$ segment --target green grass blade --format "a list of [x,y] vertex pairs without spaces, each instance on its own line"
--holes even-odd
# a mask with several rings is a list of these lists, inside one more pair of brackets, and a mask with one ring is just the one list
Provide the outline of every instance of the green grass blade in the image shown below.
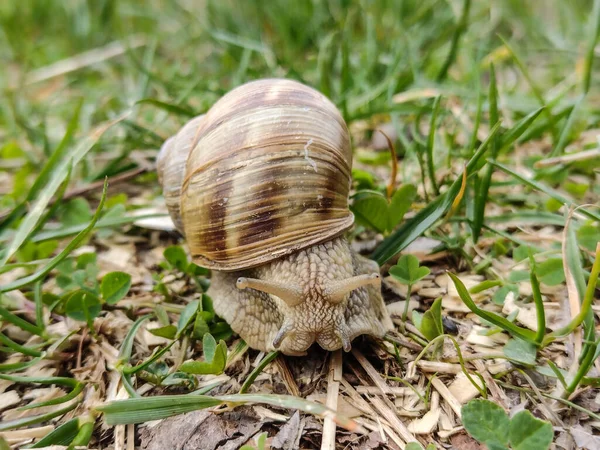
[[128,393],[130,397],[135,398],[140,398],[141,396],[137,392],[133,384],[131,374],[121,373],[121,379],[124,387]]
[[98,141],[104,133],[121,119],[117,119],[105,124],[99,126],[95,131],[85,138],[76,146],[62,158],[53,167],[48,181],[33,204],[29,212],[21,223],[18,229],[4,254],[3,258],[0,262],[0,266],[4,265],[9,259],[20,247],[25,241],[36,226],[40,218],[44,212],[48,204],[64,180],[70,172],[70,167],[76,166],[85,155]]
[[35,313],[36,319],[36,323],[37,327],[43,331],[45,330],[44,315],[44,306],[42,298],[42,286],[41,282],[37,282],[34,287],[33,292],[34,290]]
[[216,397],[227,403],[239,404],[254,403],[261,403],[285,409],[295,409],[323,417],[330,417],[340,426],[351,431],[359,431],[359,425],[352,420],[338,414],[333,410],[321,404],[290,395],[275,395],[253,394],[233,394]]
[[[481,234],[481,230],[484,220],[486,207],[488,199],[488,195],[493,171],[493,167],[488,164],[484,174],[477,184],[474,195],[473,214],[473,219],[471,223],[471,229],[473,242],[477,243]],[[498,106],[498,91],[494,66],[493,63],[490,67],[489,95],[488,93],[490,124],[494,125],[498,123],[499,119]],[[494,137],[490,143],[490,147],[491,159],[495,160],[498,152],[498,138]]]
[[188,394],[184,395],[170,395],[141,398],[136,398],[114,401],[96,408],[100,412],[104,413],[107,425],[141,423],[153,420],[157,420],[196,410],[203,409],[222,404],[228,404],[232,406],[250,403],[260,403],[287,409],[296,409],[324,417],[332,417],[337,424],[350,430],[358,430],[359,426],[353,421],[339,415],[334,411],[321,404],[313,402],[297,397],[286,395],[258,394],[236,394],[213,397],[203,395]]
[[588,46],[586,54],[584,67],[583,89],[584,94],[588,94],[591,84],[592,72],[595,49],[597,43],[600,36],[600,0],[595,0],[593,10],[591,15],[591,19],[593,22],[592,31],[590,35]]
[[511,55],[527,81],[534,95],[538,101],[540,106],[544,107],[544,112],[547,118],[553,136],[556,136],[555,121],[551,109],[544,98],[543,91],[532,78],[526,65],[522,59],[508,42],[501,35],[500,38]]
[[239,394],[245,394],[249,388],[253,383],[258,375],[263,371],[265,367],[269,364],[279,355],[279,351],[273,351],[263,357],[263,358],[257,366],[247,377],[240,389]]
[[73,389],[77,387],[81,383],[74,378],[62,377],[32,377],[13,375],[8,375],[0,374],[0,379],[2,379],[18,383],[50,384],[51,385],[53,384],[72,388]]
[[67,129],[61,141],[53,153],[48,159],[29,190],[24,202],[13,209],[10,215],[0,223],[0,232],[17,219],[28,209],[27,205],[33,201],[43,187],[47,185],[52,175],[65,155],[65,151],[70,141],[78,126],[80,113],[83,102],[83,97],[78,103],[75,109],[73,116],[68,124]]
[[9,421],[5,421],[0,424],[0,431],[5,431],[14,429],[23,428],[37,423],[46,422],[52,419],[63,415],[69,412],[74,409],[78,406],[78,402],[73,402],[72,404],[66,407],[59,410],[43,414],[21,418]]
[[19,408],[19,410],[24,410],[55,405],[68,402],[76,397],[83,391],[84,387],[84,383],[78,383],[71,391],[63,396],[50,400],[43,402],[36,403],[32,403],[23,407]]
[[45,266],[37,271],[33,274],[4,285],[0,286],[0,293],[22,288],[27,285],[41,280],[53,269],[69,255],[87,236],[93,229],[100,216],[106,197],[107,185],[107,181],[105,181],[100,202],[96,211],[90,222],[68,245]]
[[448,273],[454,284],[461,299],[470,310],[477,315],[487,321],[517,337],[529,342],[535,343],[536,334],[532,331],[518,326],[509,321],[505,318],[494,313],[489,312],[479,308],[472,299],[462,281],[455,275],[451,273]]
[[481,121],[483,105],[483,99],[484,97],[481,91],[481,83],[478,83],[478,87],[477,106],[475,118],[469,146],[469,155],[472,156],[475,151],[475,147],[478,139],[478,133]]
[[14,363],[8,363],[0,364],[0,372],[10,372],[19,371],[33,366],[43,359],[40,357],[36,357],[29,361]]
[[133,345],[135,336],[137,332],[144,322],[152,316],[148,314],[137,319],[131,327],[121,345],[118,357],[120,364],[129,363],[132,353]]
[[222,404],[224,402],[219,399],[214,397],[199,395],[189,395],[170,395],[141,398],[143,397],[116,401],[98,407],[97,410],[104,413],[105,419],[108,425],[126,424],[133,423],[141,423],[149,421],[162,419],[176,415],[181,414]]
[[546,326],[545,311],[538,279],[535,272],[536,268],[535,261],[531,252],[529,256],[530,260],[530,281],[532,288],[532,294],[536,310],[537,329],[535,340],[539,346],[542,342],[546,332]]
[[469,20],[469,13],[471,5],[471,0],[464,0],[463,4],[462,13],[454,32],[452,38],[450,51],[437,77],[437,81],[440,82],[446,78],[449,69],[455,60],[458,50],[461,35],[466,31]]
[[123,373],[129,375],[134,374],[140,370],[144,369],[157,360],[168,351],[169,351],[176,341],[174,340],[168,344],[164,347],[154,353],[148,358],[139,364],[135,366],[127,366],[123,367]]
[[69,445],[79,431],[79,419],[74,418],[61,425],[34,444],[30,446],[26,446],[25,448],[43,448],[55,445]]
[[540,107],[520,120],[510,129],[505,132],[500,138],[500,146],[499,153],[511,145],[525,133],[541,113],[544,109],[544,107]]
[[[436,223],[449,209],[452,205],[455,198],[461,190],[463,176],[459,176],[445,193],[441,195],[416,214],[411,220],[406,222],[382,242],[381,242],[372,255],[372,258],[381,265],[405,248],[418,237]],[[490,133],[470,160],[466,167],[467,174],[474,170],[483,155],[488,149],[489,144],[500,128],[500,123],[497,123],[490,131]]]
[[578,113],[585,100],[585,95],[581,95],[577,100],[574,105],[569,114],[567,119],[564,124],[562,129],[557,143],[552,150],[549,155],[549,157],[553,157],[558,156],[563,154],[567,144],[569,138]]
[[[0,331],[0,344],[2,344],[16,352],[29,356],[40,357],[44,354],[41,351],[24,346],[17,343],[5,335]],[[0,374],[0,379],[2,376]]]
[[431,118],[429,131],[427,143],[427,161],[428,171],[431,182],[432,188],[435,194],[439,196],[439,188],[435,177],[434,154],[433,147],[434,149],[436,126],[437,118],[439,114],[441,97],[437,96],[434,101]]
[[37,326],[36,326],[12,313],[0,305],[0,318],[12,324],[29,333],[39,336],[43,336],[43,330]]
[[135,103],[136,105],[143,104],[148,104],[164,110],[171,113],[182,116],[187,117],[194,117],[200,114],[184,106],[174,104],[166,102],[161,101],[153,98],[146,98],[139,100]]
[[[35,243],[50,240],[58,239],[78,234],[79,233],[87,228],[87,224],[81,224],[62,228],[55,230],[45,230],[30,238],[30,241]],[[135,221],[149,218],[164,217],[167,215],[163,213],[154,213],[156,214],[134,215],[128,215],[124,217],[111,217],[99,219],[95,225],[94,229],[111,228],[135,222]]]
[[600,272],[600,243],[598,243],[595,254],[595,260],[590,275],[579,314],[567,325],[548,334],[544,340],[545,344],[549,343],[557,338],[565,336],[571,333],[576,328],[583,323],[589,312],[593,303],[596,286]]
[[[532,188],[542,192],[553,198],[561,203],[571,206],[577,206],[574,201],[564,196],[558,192],[542,183],[533,180],[529,178],[524,177],[508,167],[500,163],[489,160],[488,162],[519,181]],[[584,208],[578,208],[578,211],[590,218],[600,222],[600,215],[592,212]]]

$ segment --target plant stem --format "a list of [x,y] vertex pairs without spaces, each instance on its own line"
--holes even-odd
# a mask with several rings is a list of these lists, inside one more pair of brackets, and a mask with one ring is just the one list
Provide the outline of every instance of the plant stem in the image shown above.
[[405,321],[407,320],[409,304],[410,302],[412,288],[412,284],[410,282],[407,286],[407,292],[404,309],[402,317],[402,320]]

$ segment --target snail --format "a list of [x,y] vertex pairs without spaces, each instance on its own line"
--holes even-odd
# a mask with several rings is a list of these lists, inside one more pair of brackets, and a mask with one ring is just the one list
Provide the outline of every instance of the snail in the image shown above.
[[232,90],[215,103],[205,115],[194,118],[164,143],[157,158],[157,171],[169,212],[176,227],[186,238],[194,263],[212,270],[210,289],[206,292],[213,300],[214,309],[251,347],[263,351],[279,350],[285,354],[302,356],[315,341],[326,350],[351,349],[351,341],[362,333],[382,337],[392,325],[381,294],[379,266],[352,250],[344,234],[353,225],[354,217],[348,205],[351,176],[352,154],[347,126],[337,108],[321,93],[296,81],[281,79],[264,79],[247,83]]

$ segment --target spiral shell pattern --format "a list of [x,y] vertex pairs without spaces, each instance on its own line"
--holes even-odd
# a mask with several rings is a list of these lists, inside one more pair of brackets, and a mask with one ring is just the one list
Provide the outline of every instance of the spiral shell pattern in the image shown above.
[[[161,159],[170,158],[162,167],[163,188],[175,223],[182,228],[195,262],[207,268],[230,271],[254,267],[339,235],[352,226],[354,218],[348,207],[348,197],[351,180],[352,155],[348,130],[337,108],[318,91],[295,81],[279,79],[265,79],[248,83],[233,90],[220,99],[202,118],[196,118],[163,146],[162,152],[180,156],[161,155]],[[181,155],[190,152],[183,171]],[[166,173],[170,173],[173,185],[166,183]]]

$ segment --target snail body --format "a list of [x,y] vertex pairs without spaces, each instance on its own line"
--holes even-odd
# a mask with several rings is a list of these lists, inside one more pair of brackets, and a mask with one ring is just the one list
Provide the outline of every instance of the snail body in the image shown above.
[[318,91],[292,80],[266,79],[248,83],[233,90],[219,100],[205,115],[194,118],[164,144],[157,159],[157,169],[167,205],[175,226],[186,237],[194,262],[213,271],[208,295],[212,297],[215,310],[251,347],[266,351],[278,349],[287,354],[301,355],[315,341],[328,350],[349,349],[353,338],[364,333],[380,337],[392,326],[381,295],[378,265],[352,251],[343,234],[352,226],[354,218],[348,207],[348,197],[351,181],[352,155],[347,127],[336,107]]

